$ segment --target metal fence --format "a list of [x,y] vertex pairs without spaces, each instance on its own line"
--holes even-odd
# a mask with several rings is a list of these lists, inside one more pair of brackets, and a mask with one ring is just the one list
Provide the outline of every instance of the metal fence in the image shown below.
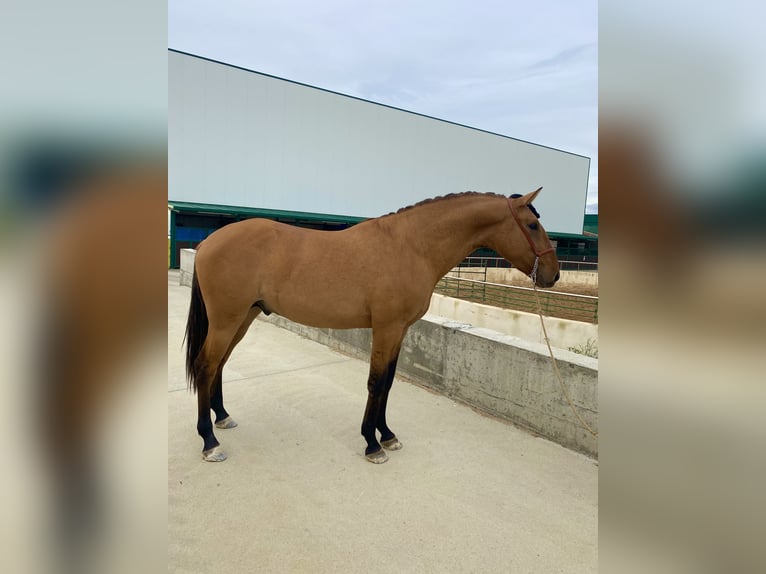
[[[534,290],[530,288],[492,283],[485,281],[447,275],[440,280],[436,287],[435,292],[452,297],[488,304],[504,308],[536,313],[537,305]],[[598,324],[598,297],[545,290],[537,290],[544,315]]]
[[[512,266],[509,262],[502,258],[496,257],[470,256],[459,263],[458,268],[481,268],[511,268]],[[579,271],[598,272],[598,262],[588,261],[566,260],[559,260],[560,269],[566,271]]]
[[565,271],[575,271],[594,272],[598,272],[598,262],[586,261],[560,260],[559,262],[560,270]]

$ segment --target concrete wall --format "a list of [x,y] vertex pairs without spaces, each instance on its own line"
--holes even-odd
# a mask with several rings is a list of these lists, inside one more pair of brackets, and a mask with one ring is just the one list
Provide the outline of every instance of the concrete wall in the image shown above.
[[[510,421],[564,446],[595,457],[598,453],[598,442],[574,417],[554,375],[550,358],[544,346],[488,330],[430,315],[426,316],[411,327],[404,342],[398,365],[397,375],[491,414]],[[556,349],[555,355],[567,389],[581,417],[597,432],[598,424],[598,360]],[[272,314],[269,318],[261,318],[342,352],[366,360],[370,359],[371,329],[334,330],[306,327]]]
[[[428,313],[460,322],[469,323],[476,327],[487,328],[503,334],[518,337],[526,340],[544,344],[545,340],[538,315],[520,311],[499,308],[494,306],[476,303],[433,293]],[[591,340],[598,342],[598,325],[594,324],[551,317],[544,317],[546,328],[552,346],[563,349],[584,344]]]

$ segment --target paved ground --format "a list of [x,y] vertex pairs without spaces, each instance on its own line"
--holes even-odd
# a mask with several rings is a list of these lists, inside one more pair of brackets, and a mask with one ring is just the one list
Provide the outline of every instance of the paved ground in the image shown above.
[[191,290],[179,286],[177,272],[168,272],[169,571],[183,573],[309,572],[314,573],[428,573],[432,572],[573,573],[597,571],[597,464],[592,460],[416,386],[397,380],[390,396],[388,421],[405,446],[382,465],[369,464],[363,457],[364,442],[359,432],[366,396],[367,363],[346,357],[263,321],[257,321],[235,351],[223,375],[226,407],[241,426],[216,433],[230,459],[222,463],[204,463],[201,458],[201,440],[196,434],[196,397],[186,391],[181,344]]

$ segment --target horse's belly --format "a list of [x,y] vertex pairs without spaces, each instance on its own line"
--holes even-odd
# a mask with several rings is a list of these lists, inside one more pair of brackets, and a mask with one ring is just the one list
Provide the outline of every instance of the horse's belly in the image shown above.
[[327,316],[319,314],[310,314],[300,313],[296,314],[288,313],[286,314],[278,313],[294,322],[313,327],[321,328],[342,329],[365,328],[371,327],[371,321],[360,316]]
[[371,326],[371,322],[369,310],[363,302],[352,297],[313,297],[309,298],[297,297],[286,297],[280,294],[272,308],[274,312],[295,322],[313,327],[341,329],[354,328],[366,328]]

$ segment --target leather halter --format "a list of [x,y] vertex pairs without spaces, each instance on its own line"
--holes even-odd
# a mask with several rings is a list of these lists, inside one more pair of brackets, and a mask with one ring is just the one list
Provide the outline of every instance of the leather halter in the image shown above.
[[507,200],[511,213],[514,219],[524,235],[533,251],[538,258],[555,251],[555,248],[552,246],[542,251],[538,251],[529,233],[526,228],[521,222],[515,209],[511,198],[509,197]]

